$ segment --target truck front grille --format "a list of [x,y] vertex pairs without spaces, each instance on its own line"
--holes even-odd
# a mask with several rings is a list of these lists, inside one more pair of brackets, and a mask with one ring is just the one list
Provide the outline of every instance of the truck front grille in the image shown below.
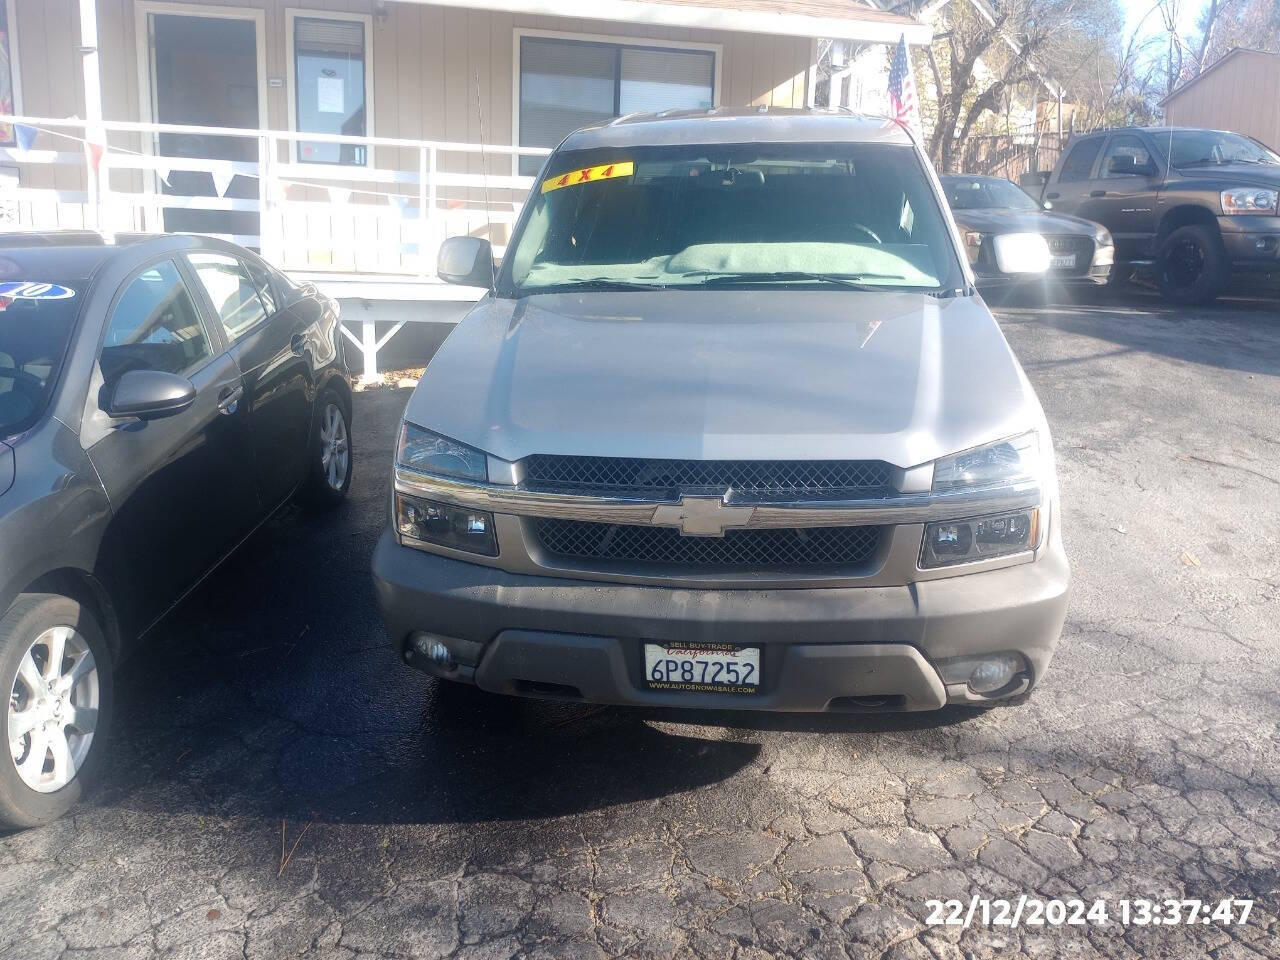
[[868,563],[878,551],[883,528],[875,526],[846,526],[786,529],[739,529],[726,531],[724,537],[689,537],[672,528],[644,525],[614,524],[554,519],[531,520],[533,535],[543,551],[551,557],[570,560],[658,566],[701,570],[750,571],[789,571],[818,568],[858,568]]
[[882,461],[800,461],[686,460],[548,455],[538,454],[525,458],[523,488],[538,490],[627,493],[666,501],[681,492],[723,493],[730,490],[745,496],[799,500],[884,494],[890,490],[893,469]]

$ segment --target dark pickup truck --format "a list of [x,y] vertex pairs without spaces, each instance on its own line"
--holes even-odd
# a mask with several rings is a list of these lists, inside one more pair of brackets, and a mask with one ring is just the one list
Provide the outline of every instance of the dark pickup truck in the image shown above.
[[1112,280],[1127,278],[1137,266],[1151,268],[1160,291],[1170,301],[1189,304],[1210,302],[1222,292],[1234,270],[1280,274],[1280,156],[1253,139],[1235,133],[1187,128],[1125,128],[1073,137],[1042,189],[1041,199],[1056,210],[1103,224],[1114,236],[1116,265]]

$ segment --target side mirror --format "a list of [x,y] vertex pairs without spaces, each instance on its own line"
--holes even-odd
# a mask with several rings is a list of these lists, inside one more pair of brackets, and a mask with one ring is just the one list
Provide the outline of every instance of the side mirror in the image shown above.
[[437,261],[437,274],[441,280],[453,284],[489,288],[493,285],[494,263],[491,244],[487,239],[465,236],[447,238],[440,246]]
[[177,414],[189,408],[196,400],[196,389],[190,380],[170,373],[152,370],[132,370],[123,374],[114,383],[103,387],[105,402],[101,404],[105,412],[114,419],[133,418],[144,420],[159,419]]
[[1002,274],[1035,274],[1047,272],[1050,266],[1050,253],[1047,242],[1041,234],[1027,233],[996,234],[992,240],[997,267]]

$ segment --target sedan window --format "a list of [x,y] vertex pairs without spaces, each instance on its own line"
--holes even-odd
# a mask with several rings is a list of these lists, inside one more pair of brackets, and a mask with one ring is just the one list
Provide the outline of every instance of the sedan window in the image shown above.
[[129,370],[142,369],[184,374],[193,370],[213,355],[211,346],[196,306],[174,263],[167,260],[148,268],[129,282],[112,315],[105,337],[100,360],[104,379],[110,383]]
[[258,265],[251,262],[244,263],[257,288],[268,316],[276,312],[278,306],[275,293],[267,270]]
[[34,424],[47,405],[70,341],[81,299],[82,288],[47,282],[0,282],[0,439],[18,433]]
[[229,338],[236,339],[266,317],[267,313],[259,294],[259,290],[244,264],[237,258],[222,254],[202,252],[189,254],[189,258],[218,315]]

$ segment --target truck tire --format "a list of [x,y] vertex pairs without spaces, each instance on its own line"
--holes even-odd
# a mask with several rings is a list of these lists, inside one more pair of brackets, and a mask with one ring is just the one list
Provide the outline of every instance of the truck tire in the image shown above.
[[1163,297],[1171,302],[1186,305],[1206,304],[1216,299],[1225,286],[1229,272],[1229,265],[1220,239],[1215,230],[1205,226],[1194,224],[1177,228],[1168,235],[1161,244],[1157,253],[1155,269],[1156,282]]
[[100,624],[85,606],[65,596],[32,593],[20,595],[0,620],[0,680],[4,694],[4,754],[0,758],[0,827],[29,829],[58,819],[78,801],[86,785],[101,767],[112,710],[112,674],[109,650]]

